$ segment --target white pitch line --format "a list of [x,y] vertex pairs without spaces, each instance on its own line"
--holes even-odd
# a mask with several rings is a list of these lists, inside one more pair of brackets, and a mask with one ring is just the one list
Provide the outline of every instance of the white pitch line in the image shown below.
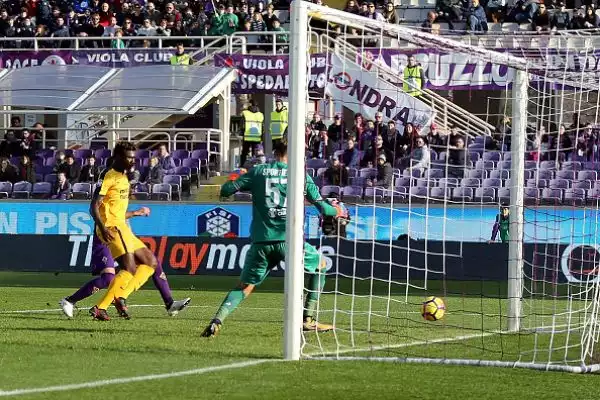
[[0,397],[14,396],[41,393],[67,391],[92,388],[109,385],[158,380],[193,375],[198,375],[220,371],[249,367],[272,361],[280,361],[276,360],[260,359],[221,365],[162,374],[145,375],[135,377],[119,378],[95,381],[86,382],[75,384],[61,385],[45,387],[19,389],[4,391],[0,390]]

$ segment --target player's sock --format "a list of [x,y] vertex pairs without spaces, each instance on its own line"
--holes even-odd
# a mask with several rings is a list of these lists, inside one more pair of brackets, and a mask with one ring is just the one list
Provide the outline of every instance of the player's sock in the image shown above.
[[97,305],[98,308],[102,310],[107,310],[110,305],[113,301],[115,297],[117,290],[123,290],[120,288],[126,287],[131,280],[133,279],[133,275],[129,272],[125,270],[121,270],[115,277],[110,286],[107,292],[100,302]]
[[171,292],[166,275],[163,270],[161,263],[159,262],[152,276],[153,282],[156,288],[158,289],[166,307],[169,308],[173,304],[173,300]]
[[90,296],[99,290],[109,287],[111,283],[115,277],[115,275],[111,273],[104,273],[100,275],[89,281],[85,284],[78,290],[72,295],[66,298],[66,300],[73,304],[74,304]]
[[135,291],[141,288],[154,273],[155,269],[147,265],[142,264],[138,265],[137,269],[133,277],[126,286],[122,286],[115,291],[115,298],[121,298],[126,299]]
[[239,288],[235,288],[229,292],[218,310],[214,318],[222,322],[231,312],[235,310],[238,306],[245,298],[244,292]]
[[314,317],[315,311],[317,305],[319,294],[322,290],[325,284],[326,276],[324,273],[315,273],[310,275],[306,289],[306,297],[304,309],[304,317]]

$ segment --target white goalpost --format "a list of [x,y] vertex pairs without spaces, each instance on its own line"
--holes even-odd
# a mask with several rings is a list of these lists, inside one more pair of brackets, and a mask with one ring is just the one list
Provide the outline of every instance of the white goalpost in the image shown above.
[[[600,244],[599,223],[600,179],[600,82],[593,65],[568,62],[574,50],[559,48],[498,52],[445,37],[373,20],[303,1],[291,2],[291,29],[289,86],[287,249],[285,278],[284,359],[368,360],[513,367],[576,372],[600,372],[600,353],[596,347],[600,336]],[[360,112],[365,120],[374,119],[375,111],[383,111],[385,121],[393,120],[401,131],[410,123],[417,127],[424,142],[433,142],[436,137],[429,137],[433,121],[447,134],[442,141],[427,147],[428,161],[415,165],[410,152],[420,147],[416,136],[393,152],[394,179],[390,187],[372,187],[373,164],[348,169],[348,183],[337,187],[306,165],[305,130],[309,93],[311,39],[309,21],[313,18],[328,22],[330,31],[342,27],[327,39],[328,83],[323,95],[344,118],[351,136],[364,134],[353,130],[345,117]],[[305,175],[309,173],[326,190],[338,190],[352,217],[347,238],[320,238],[320,247],[329,267],[326,286],[319,300],[317,319],[335,325],[333,333],[302,332],[305,224],[314,225],[317,217],[304,207]],[[435,85],[437,71],[453,70],[461,61],[478,63],[471,74],[458,74],[460,87],[485,87],[495,74],[507,77],[504,86],[496,88],[498,112],[467,112],[452,102],[452,92],[441,95],[428,89],[415,96],[407,95],[402,69],[409,53],[426,62],[425,80]],[[420,306],[427,296],[443,298],[447,312],[440,321],[425,321],[420,314]],[[508,210],[506,243],[488,243],[492,229],[505,206]],[[487,120],[503,120],[505,113],[510,119],[510,130],[496,135]],[[570,117],[578,116],[587,126],[564,129]],[[395,44],[391,57],[385,45]],[[361,157],[371,153],[363,147]]]

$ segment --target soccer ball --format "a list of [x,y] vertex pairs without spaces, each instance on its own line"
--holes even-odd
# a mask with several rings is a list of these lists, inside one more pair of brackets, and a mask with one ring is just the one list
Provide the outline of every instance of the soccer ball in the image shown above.
[[433,296],[429,296],[422,304],[421,313],[424,319],[430,321],[436,321],[442,319],[444,316],[446,311],[446,307],[444,302],[441,298]]

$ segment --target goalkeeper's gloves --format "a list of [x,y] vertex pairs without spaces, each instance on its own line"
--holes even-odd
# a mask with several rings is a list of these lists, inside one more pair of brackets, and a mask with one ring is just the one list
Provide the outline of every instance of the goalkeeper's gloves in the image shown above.
[[328,201],[336,210],[336,214],[335,218],[340,218],[347,219],[348,217],[348,211],[344,204],[336,199],[328,199]]
[[240,176],[248,172],[247,171],[247,170],[243,168],[239,168],[229,173],[228,179],[229,181],[233,181],[237,180]]

